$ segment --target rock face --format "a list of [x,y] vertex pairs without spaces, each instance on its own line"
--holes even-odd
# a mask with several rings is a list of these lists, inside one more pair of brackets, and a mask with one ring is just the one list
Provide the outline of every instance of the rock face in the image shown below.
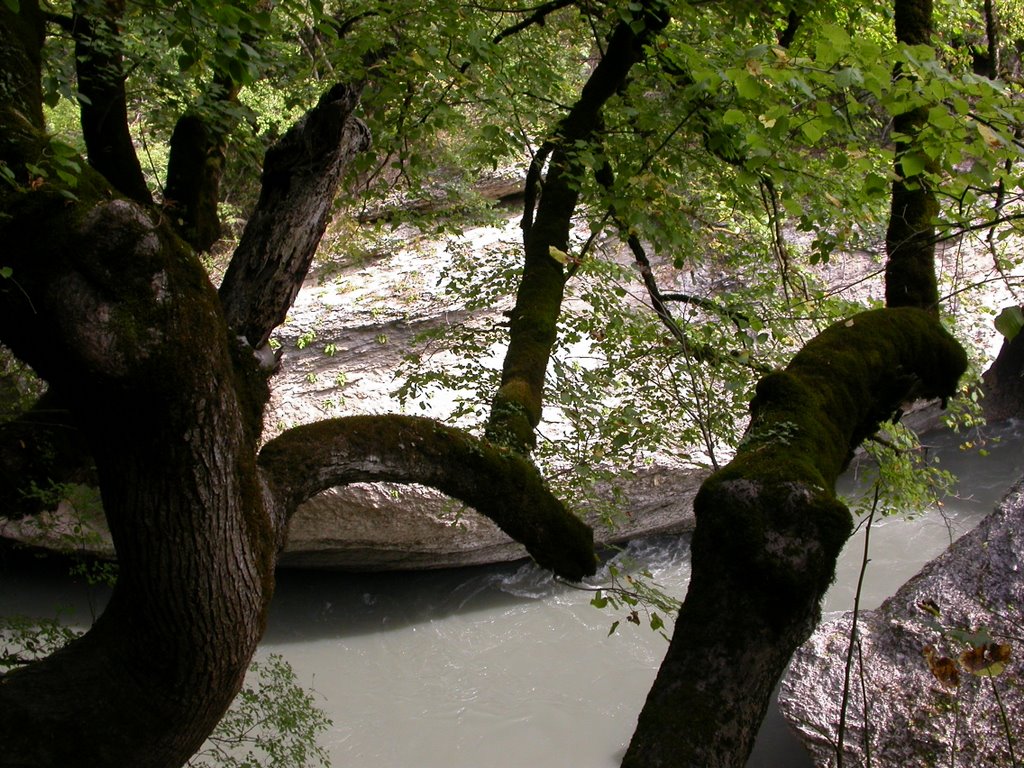
[[[853,657],[843,745],[845,766],[949,766],[971,768],[1019,765],[1024,749],[1024,681],[1024,510],[1024,483],[1021,479],[992,514],[933,561],[877,610],[861,613],[858,622],[859,645]],[[800,735],[819,766],[835,766],[837,733],[852,619],[851,612],[823,623],[796,655],[780,691],[779,701],[783,714]],[[1010,657],[1004,671],[994,678],[972,673],[961,663],[961,653],[989,642],[1009,647]],[[924,649],[933,648],[932,663],[939,674],[932,674]],[[938,618],[920,607],[925,603],[939,607]],[[1000,655],[995,646],[987,647],[987,659]],[[953,668],[958,685],[942,672]]]
[[[304,504],[294,518],[285,551],[279,562],[284,567],[326,568],[364,571],[455,567],[513,560],[527,557],[525,549],[498,529],[490,520],[427,487],[378,484],[361,484],[326,491]],[[620,486],[630,518],[610,529],[592,514],[585,517],[595,530],[595,541],[609,546],[642,535],[677,533],[693,528],[692,500],[707,472],[654,468],[620,480]]]
[[997,357],[992,365],[983,376],[987,396],[982,402],[988,421],[994,421],[1018,416],[1024,413],[1024,357],[1024,333],[1018,333],[1012,341],[1004,341]]

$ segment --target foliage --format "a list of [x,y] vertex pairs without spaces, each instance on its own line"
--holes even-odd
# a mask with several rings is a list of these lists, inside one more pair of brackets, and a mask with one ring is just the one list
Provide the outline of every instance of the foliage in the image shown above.
[[197,768],[258,768],[301,768],[330,765],[326,752],[315,741],[332,723],[316,705],[311,694],[298,685],[294,671],[282,656],[272,653],[266,660],[253,662],[250,668],[248,682],[205,745],[188,764]]

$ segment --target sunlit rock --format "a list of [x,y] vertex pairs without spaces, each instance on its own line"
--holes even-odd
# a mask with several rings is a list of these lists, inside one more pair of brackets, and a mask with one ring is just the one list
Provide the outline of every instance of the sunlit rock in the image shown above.
[[[858,623],[859,644],[854,647],[849,678],[843,745],[846,765],[907,766],[1012,766],[1011,745],[1019,762],[1024,745],[1019,740],[1024,730],[1024,641],[1024,481],[1020,481],[995,511],[926,567],[877,610],[861,612]],[[825,621],[795,656],[780,692],[780,707],[820,766],[835,766],[837,738],[851,630],[852,612]]]

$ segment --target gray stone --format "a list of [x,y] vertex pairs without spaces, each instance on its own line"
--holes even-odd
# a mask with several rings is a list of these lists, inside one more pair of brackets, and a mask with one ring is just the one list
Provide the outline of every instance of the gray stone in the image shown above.
[[[992,514],[922,570],[877,610],[861,612],[858,622],[859,645],[853,659],[844,743],[844,766],[945,766],[964,768],[1013,765],[1007,736],[1012,737],[1017,763],[1024,757],[1024,685],[1021,678],[1024,628],[1024,483],[1021,479]],[[837,735],[852,617],[850,612],[824,622],[795,656],[781,687],[779,702],[784,716],[798,732],[819,766],[835,766]],[[972,674],[960,665],[959,655],[970,647],[963,634],[986,630],[995,642],[1010,645],[1011,657],[1004,672],[993,679]],[[950,658],[959,669],[959,686],[944,685],[930,670],[924,651],[931,646],[937,656]],[[920,606],[928,601],[941,609],[938,619]],[[1005,711],[1008,729],[1001,719]]]
[[[284,567],[311,567],[361,571],[455,567],[513,560],[527,557],[525,549],[498,529],[489,519],[429,488],[414,485],[360,484],[328,490],[302,505],[290,527],[288,544],[279,562]],[[594,529],[597,543],[609,546],[643,535],[678,533],[693,528],[692,500],[707,471],[652,468],[619,480],[628,516],[613,527],[606,526],[595,512],[585,516]]]

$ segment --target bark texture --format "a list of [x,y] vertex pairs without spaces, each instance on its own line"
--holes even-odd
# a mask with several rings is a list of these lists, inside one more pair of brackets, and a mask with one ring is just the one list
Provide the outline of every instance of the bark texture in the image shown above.
[[263,346],[274,328],[282,322],[302,283],[327,224],[339,180],[352,156],[370,147],[370,135],[364,124],[352,115],[359,98],[359,91],[339,83],[322,96],[318,104],[268,152],[264,163],[261,192],[256,209],[250,218],[220,288],[220,294],[228,324],[256,350]]
[[829,328],[802,348],[786,369],[761,379],[751,406],[751,424],[734,460],[704,483],[696,499],[691,582],[675,626],[671,645],[638,721],[638,726],[623,762],[624,768],[744,766],[773,691],[794,650],[808,637],[819,617],[819,601],[833,578],[836,559],[853,526],[850,513],[834,496],[834,482],[858,444],[910,399],[951,397],[967,362],[965,352],[930,313],[913,308],[867,311]]
[[138,202],[149,203],[152,198],[145,181],[129,130],[123,61],[120,45],[118,23],[124,8],[123,0],[78,0],[74,5],[73,25],[78,91],[81,99],[81,122],[89,163],[122,194]]
[[[13,173],[16,184],[0,184],[0,241],[4,242],[3,264],[15,278],[0,282],[0,340],[67,398],[67,406],[94,457],[104,509],[120,563],[118,582],[106,610],[88,633],[57,653],[0,677],[0,766],[168,768],[184,764],[221,718],[238,689],[264,627],[279,547],[296,500],[330,483],[358,478],[358,461],[344,451],[360,451],[369,476],[382,471],[381,457],[398,465],[392,473],[445,487],[496,511],[505,529],[525,537],[540,558],[574,577],[594,569],[587,528],[571,520],[524,464],[427,422],[401,421],[395,431],[335,422],[279,438],[256,463],[268,374],[252,353],[282,318],[298,290],[324,227],[341,168],[367,143],[366,131],[350,116],[358,95],[338,85],[268,155],[260,205],[218,296],[195,254],[153,206],[120,197],[107,179],[86,165],[69,198],[57,174],[30,179],[26,164],[45,165],[47,145],[39,84],[43,24],[37,1],[21,0],[18,14],[0,2],[0,159]],[[458,474],[461,465],[477,468],[491,485]],[[299,471],[280,453],[281,449],[303,460]]]
[[1024,333],[1019,333],[1011,340],[1004,340],[996,359],[983,376],[985,391],[985,397],[982,403],[986,417],[990,421],[1024,417]]
[[198,251],[206,251],[219,239],[221,230],[217,208],[219,200],[220,182],[225,160],[225,132],[209,120],[195,113],[181,116],[176,124],[170,140],[170,152],[163,204],[182,238]]
[[505,533],[525,545],[533,558],[541,565],[568,579],[576,580],[596,572],[592,530],[571,513],[549,492],[535,467],[516,453],[498,448],[429,419],[393,415],[347,417],[299,427],[266,444],[258,461],[282,506],[281,514],[289,516],[300,503],[323,489],[358,482],[384,481],[428,485],[464,502],[493,520]]
[[[936,169],[935,161],[925,160],[925,173],[909,175],[903,159],[910,155],[925,157],[916,138],[928,119],[928,106],[922,106],[893,116],[893,130],[895,137],[895,170],[897,178],[893,181],[890,216],[886,236],[887,263],[885,276],[886,290],[886,307],[913,306],[937,312],[939,299],[934,262],[935,228],[939,207],[935,192],[926,174]],[[926,45],[932,42],[932,0],[897,0],[894,4],[896,37],[899,42],[908,45]],[[908,76],[897,68],[894,77]]]
[[[541,418],[546,370],[555,340],[567,272],[562,262],[554,257],[552,249],[566,254],[572,217],[578,200],[580,179],[585,170],[576,156],[577,148],[591,140],[600,129],[602,108],[622,86],[632,66],[642,60],[645,46],[669,23],[668,10],[659,2],[642,2],[630,21],[621,21],[612,31],[605,53],[584,86],[579,99],[558,125],[551,140],[537,153],[528,175],[524,220],[524,270],[510,319],[509,345],[504,361],[500,387],[493,401],[487,429],[488,439],[527,454],[535,445],[535,429]],[[545,162],[549,166],[541,186],[541,175]]]

